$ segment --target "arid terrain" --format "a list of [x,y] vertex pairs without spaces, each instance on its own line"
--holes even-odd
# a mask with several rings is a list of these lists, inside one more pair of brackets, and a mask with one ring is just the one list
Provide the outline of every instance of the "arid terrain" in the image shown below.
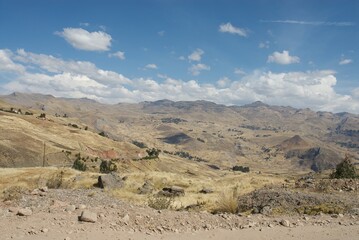
[[[186,102],[175,102],[167,100],[129,104],[106,105],[87,99],[69,99],[37,94],[15,93],[0,97],[0,226],[7,226],[2,233],[4,239],[224,239],[238,239],[239,235],[246,239],[353,239],[359,235],[359,179],[329,179],[330,172],[347,156],[358,169],[359,163],[359,115],[346,113],[315,112],[309,109],[296,109],[291,107],[271,106],[258,102],[243,106],[226,106],[204,101]],[[90,215],[90,223],[78,217],[84,212]]]

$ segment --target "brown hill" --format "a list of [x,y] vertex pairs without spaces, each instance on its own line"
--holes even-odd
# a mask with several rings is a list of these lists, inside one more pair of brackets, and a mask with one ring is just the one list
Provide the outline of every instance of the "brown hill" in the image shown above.
[[[331,155],[324,149],[330,149],[339,160],[347,153],[351,153],[358,160],[359,142],[359,116],[352,114],[336,114],[324,112],[315,112],[308,109],[295,109],[291,107],[272,106],[258,102],[243,106],[225,106],[205,101],[179,102],[164,100],[134,104],[123,103],[112,105],[103,104],[87,99],[73,99],[57,98],[47,95],[15,93],[10,95],[0,97],[4,110],[15,106],[34,113],[34,116],[17,115],[3,110],[1,114],[1,130],[6,133],[7,138],[0,142],[0,148],[3,153],[0,161],[3,166],[14,166],[9,159],[11,155],[24,164],[30,162],[41,164],[44,141],[50,152],[55,153],[54,162],[62,162],[67,159],[58,152],[67,151],[83,151],[88,148],[88,154],[102,156],[107,154],[97,154],[98,151],[108,151],[114,148],[117,154],[112,152],[109,156],[124,156],[129,159],[137,156],[140,150],[133,145],[133,141],[141,142],[150,147],[155,147],[168,152],[184,152],[225,168],[230,168],[234,165],[243,165],[263,171],[269,167],[283,171],[296,170],[300,167],[310,168],[311,164],[302,164],[301,154],[289,154],[288,150],[319,148],[321,155],[331,163],[332,158],[324,157]],[[46,122],[35,117],[45,112],[47,118]],[[334,163],[321,165],[318,169],[328,168],[336,164]],[[98,136],[101,131],[107,138]],[[287,161],[289,155],[292,161]],[[18,148],[22,139],[23,144]],[[72,126],[77,125],[80,129]]]

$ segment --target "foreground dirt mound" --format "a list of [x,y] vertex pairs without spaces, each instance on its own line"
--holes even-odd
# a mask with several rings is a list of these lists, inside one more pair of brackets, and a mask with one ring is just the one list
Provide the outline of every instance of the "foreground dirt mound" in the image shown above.
[[278,188],[274,189],[262,189],[254,191],[244,196],[239,199],[239,211],[250,211],[253,213],[260,213],[268,215],[285,213],[290,214],[300,213],[311,214],[326,213],[330,214],[347,212],[359,205],[352,197],[312,192],[302,192]]

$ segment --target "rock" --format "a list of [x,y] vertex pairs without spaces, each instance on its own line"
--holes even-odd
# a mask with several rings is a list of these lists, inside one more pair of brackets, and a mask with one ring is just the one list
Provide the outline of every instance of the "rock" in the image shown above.
[[139,195],[140,194],[149,194],[153,192],[154,188],[153,184],[148,181],[146,181],[143,185],[142,187],[138,188]]
[[206,194],[213,193],[213,190],[208,188],[204,188],[198,192],[201,193]]
[[38,189],[34,189],[31,193],[31,195],[39,195],[40,194],[40,190]]
[[162,189],[163,190],[158,193],[160,195],[171,197],[180,196],[184,196],[185,194],[184,189],[178,186],[172,186],[170,187],[166,187]]
[[87,222],[95,223],[97,220],[97,214],[92,212],[88,210],[83,210],[79,218],[80,221]]
[[349,212],[354,215],[359,215],[359,208],[352,208]]
[[121,220],[121,222],[128,224],[128,223],[130,219],[129,215],[127,213]]
[[264,206],[260,211],[261,214],[266,215],[270,215],[272,212],[272,208],[269,206]]
[[86,205],[82,204],[79,204],[77,207],[77,209],[84,210],[82,209],[86,209]]
[[19,210],[19,208],[15,207],[9,207],[8,210],[9,212],[17,214]]
[[282,219],[280,222],[281,225],[285,227],[290,227],[290,222],[288,220]]
[[46,233],[49,231],[47,228],[43,228],[42,230],[41,228],[41,232]]
[[45,186],[38,189],[42,192],[48,192],[48,188],[49,187]]
[[70,212],[76,211],[74,210],[76,209],[75,205],[70,205],[66,207],[65,210],[65,211]]
[[124,182],[120,176],[116,173],[112,172],[110,174],[102,175],[98,177],[98,184],[97,182],[98,187],[102,188],[111,189],[121,188],[124,186]]
[[32,215],[32,210],[27,208],[22,208],[18,210],[17,215],[22,216],[28,216]]

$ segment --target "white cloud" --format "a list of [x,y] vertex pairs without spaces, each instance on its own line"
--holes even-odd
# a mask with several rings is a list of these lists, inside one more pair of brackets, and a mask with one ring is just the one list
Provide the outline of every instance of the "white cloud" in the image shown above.
[[239,68],[235,68],[234,71],[235,74],[241,75],[245,75],[246,74],[244,70],[243,72],[243,70]]
[[200,63],[192,65],[189,69],[188,69],[190,73],[194,76],[198,76],[201,72],[201,71],[206,70],[210,70],[210,67],[204,64]]
[[145,67],[145,69],[158,69],[157,65],[155,64],[147,64]]
[[339,63],[339,65],[344,65],[349,64],[353,62],[352,59],[342,59]]
[[300,58],[296,56],[290,56],[288,51],[284,50],[282,53],[278,52],[277,51],[273,53],[274,54],[268,56],[267,62],[270,63],[275,63],[285,65],[296,63],[298,63],[300,62]]
[[307,21],[289,20],[261,20],[261,22],[271,23],[275,23],[294,24],[304,25],[321,26],[335,26],[342,27],[355,26],[355,23],[353,22],[335,22],[317,21]]
[[163,31],[159,31],[158,34],[161,38],[162,37],[165,35],[165,31],[161,30]]
[[258,46],[260,48],[269,48],[269,46],[270,42],[268,41],[264,41],[266,42],[260,42]]
[[236,34],[243,37],[247,37],[248,35],[247,30],[233,26],[232,24],[228,22],[229,23],[223,24],[222,23],[219,27],[219,31],[225,33]]
[[125,53],[120,51],[116,51],[118,52],[108,54],[109,57],[115,57],[121,60],[125,60]]
[[14,62],[11,58],[13,57],[13,53],[9,50],[5,49],[0,49],[0,72],[10,72],[21,73],[25,72],[25,67],[20,64],[14,63]]
[[197,49],[188,56],[188,58],[190,62],[193,61],[201,61],[201,58],[204,53],[204,51],[203,50],[198,48],[199,49]]
[[77,49],[89,51],[107,51],[110,49],[112,37],[108,34],[102,31],[94,32],[88,32],[87,30],[80,28],[64,28],[62,32],[58,32],[54,33],[62,37],[70,44],[75,48]]
[[[10,73],[14,76],[0,85],[1,93],[10,93],[14,91],[43,93],[44,94],[51,94],[58,97],[85,97],[108,103],[150,101],[162,99],[181,100],[196,100],[201,99],[224,104],[235,104],[240,105],[259,100],[269,104],[291,106],[299,108],[309,107],[315,110],[340,112],[344,111],[359,113],[359,88],[354,89],[350,95],[339,94],[335,90],[337,79],[334,71],[328,70],[301,72],[281,72],[277,73],[258,70],[247,74],[237,81],[232,81],[224,76],[215,83],[206,83],[202,84],[194,80],[185,81],[171,78],[165,75],[160,75],[161,82],[148,78],[128,79],[119,73],[101,69],[91,62],[69,60],[68,61],[48,55],[32,53],[21,50],[14,52],[7,50],[0,50],[0,62],[10,64],[0,64],[0,77]],[[206,65],[196,64],[193,71],[210,70]]]
[[228,77],[224,77],[220,79],[217,81],[217,83],[218,87],[223,88],[228,87],[230,85],[231,81]]
[[178,59],[182,61],[187,59],[183,56],[180,56]]

